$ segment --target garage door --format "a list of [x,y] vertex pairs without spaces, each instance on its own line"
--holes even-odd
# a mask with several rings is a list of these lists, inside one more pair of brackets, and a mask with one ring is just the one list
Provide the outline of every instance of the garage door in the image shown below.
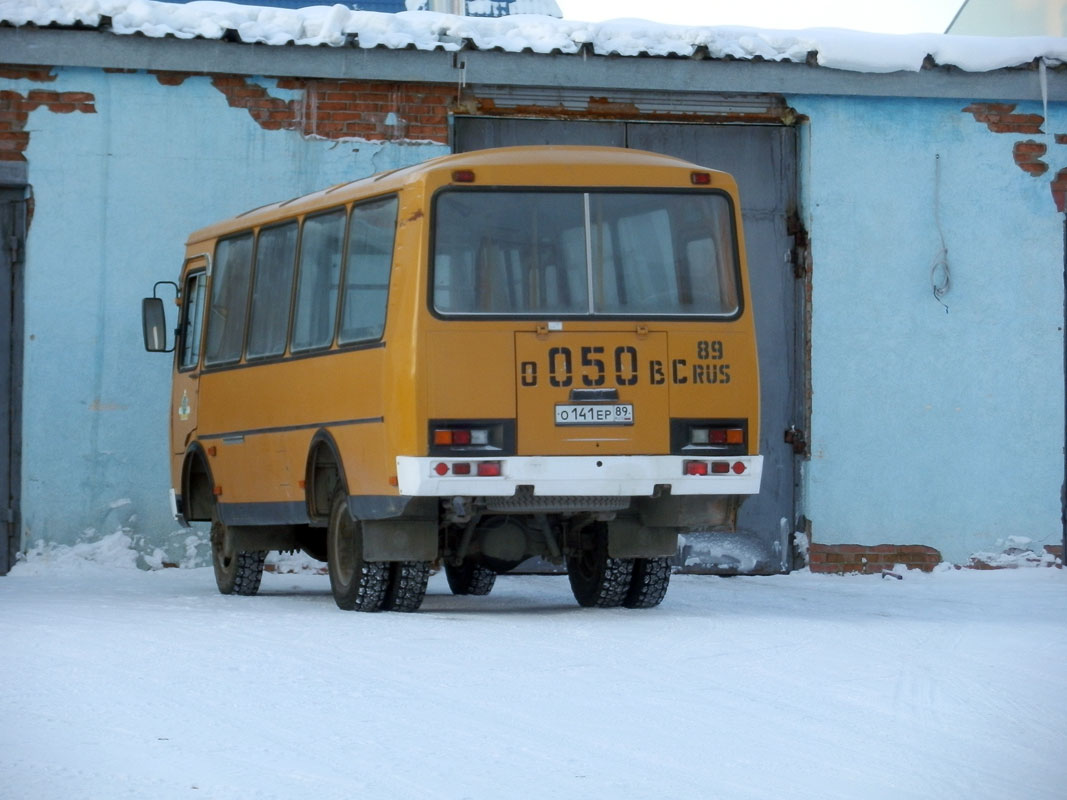
[[797,330],[799,293],[790,260],[793,244],[786,222],[795,206],[795,129],[780,125],[720,125],[508,118],[456,117],[454,129],[454,148],[457,152],[512,145],[557,144],[625,146],[668,154],[733,174],[739,185],[760,356],[762,420],[761,452],[765,458],[762,493],[745,501],[738,522],[738,536],[719,536],[696,546],[696,561],[710,572],[735,573],[786,571],[791,568],[790,536],[795,526],[796,457],[791,445],[785,442],[784,432],[795,425],[800,428],[800,379]]
[[25,204],[22,190],[0,188],[0,575],[6,574],[12,566],[19,543],[18,508],[19,483],[21,364],[21,276],[19,271],[24,249]]

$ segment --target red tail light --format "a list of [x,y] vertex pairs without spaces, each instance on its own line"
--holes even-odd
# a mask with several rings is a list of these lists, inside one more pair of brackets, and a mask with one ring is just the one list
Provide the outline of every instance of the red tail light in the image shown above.
[[500,476],[502,472],[501,462],[497,461],[484,461],[482,462],[478,462],[477,469],[477,476]]

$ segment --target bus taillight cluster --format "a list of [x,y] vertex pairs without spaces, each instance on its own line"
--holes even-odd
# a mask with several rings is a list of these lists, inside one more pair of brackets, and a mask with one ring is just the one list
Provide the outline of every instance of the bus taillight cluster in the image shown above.
[[746,470],[746,466],[741,460],[732,464],[728,461],[685,460],[683,464],[683,474],[689,476],[699,476],[728,474],[732,471],[735,475],[742,475]]
[[456,476],[498,477],[502,475],[502,461],[452,462],[440,461],[432,468],[436,474],[442,477],[450,474]]

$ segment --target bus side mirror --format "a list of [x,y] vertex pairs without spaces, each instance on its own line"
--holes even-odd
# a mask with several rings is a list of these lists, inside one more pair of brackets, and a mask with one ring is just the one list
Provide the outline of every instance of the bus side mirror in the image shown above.
[[150,352],[171,352],[173,348],[167,348],[166,321],[163,300],[157,297],[143,298],[142,305],[142,319],[144,342],[145,349]]

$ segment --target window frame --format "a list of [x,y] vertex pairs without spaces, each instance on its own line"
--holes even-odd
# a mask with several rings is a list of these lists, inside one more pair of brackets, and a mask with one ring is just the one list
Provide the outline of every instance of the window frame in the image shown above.
[[[737,209],[734,198],[729,192],[717,188],[605,186],[571,186],[503,185],[465,186],[447,185],[434,192],[431,202],[427,280],[427,306],[432,317],[443,320],[541,320],[608,321],[651,319],[673,321],[701,321],[730,322],[744,316],[746,304],[738,236]],[[590,195],[605,194],[626,194],[711,195],[722,197],[729,215],[730,243],[733,263],[731,272],[737,295],[737,307],[727,314],[699,314],[642,312],[624,313],[583,312],[579,313],[558,311],[511,313],[489,312],[452,312],[439,310],[435,304],[435,279],[436,273],[438,204],[442,197],[450,193],[488,193],[493,192],[507,193],[566,194],[578,195],[585,207]],[[591,263],[587,259],[585,279],[592,281]],[[585,227],[587,237],[590,231]]]
[[[206,263],[190,269],[184,274],[182,288],[182,303],[179,318],[179,336],[175,351],[176,371],[180,373],[190,372],[198,368],[204,356],[204,349],[206,342],[206,312],[208,305],[209,270]],[[199,281],[202,288],[200,295],[199,307],[200,325],[195,360],[187,363],[185,360],[192,306],[190,289],[194,281]],[[198,257],[189,261],[200,260],[204,257]]]
[[[244,344],[241,357],[245,363],[261,363],[267,361],[283,359],[288,356],[295,300],[295,284],[303,230],[303,217],[293,217],[280,220],[261,226],[254,230],[255,237],[249,286],[248,311],[246,315]],[[281,229],[290,225],[295,226],[295,235],[289,285],[287,294],[289,300],[288,311],[284,318],[285,332],[282,338],[280,351],[270,353],[253,355],[249,350],[252,340],[257,285],[259,281],[259,265],[261,238],[264,233]]]

